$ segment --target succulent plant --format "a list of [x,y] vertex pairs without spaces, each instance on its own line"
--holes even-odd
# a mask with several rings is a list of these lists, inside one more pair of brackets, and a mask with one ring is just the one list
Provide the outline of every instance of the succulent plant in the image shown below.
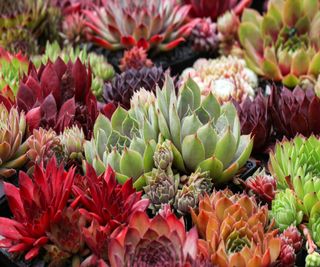
[[305,261],[306,261],[305,264],[306,262],[306,267],[315,267],[319,266],[320,262],[320,254],[317,252],[313,252],[312,254],[308,254]]
[[227,11],[217,19],[217,27],[218,35],[217,35],[219,43],[219,53],[222,55],[226,56],[231,55],[241,57],[244,55],[240,46],[238,35],[238,29],[240,25],[240,21],[238,16],[233,12]]
[[241,24],[239,28],[239,39],[244,49],[245,57],[248,66],[258,74],[266,78],[276,81],[280,81],[289,88],[293,88],[305,79],[310,80],[315,80],[320,72],[318,67],[320,59],[319,26],[318,28],[320,5],[317,1],[299,0],[270,0],[268,6],[268,10],[262,17],[256,10],[248,9],[243,12]]
[[98,224],[97,220],[93,219],[91,225],[87,228],[83,228],[82,231],[85,241],[87,245],[90,249],[92,253],[81,263],[81,267],[100,266],[104,267],[108,267],[107,263],[108,261],[108,246],[110,241],[110,237],[113,229],[108,226],[110,225],[102,226]]
[[302,247],[303,245],[303,239],[301,234],[297,228],[293,226],[289,226],[286,230],[284,230],[282,234],[279,236],[283,239],[285,239],[286,243],[290,244],[297,254]]
[[166,142],[162,144],[157,144],[153,157],[155,168],[150,173],[144,174],[146,181],[146,186],[143,188],[145,193],[145,197],[150,200],[150,204],[149,208],[155,213],[165,205],[169,204],[171,206],[173,205],[180,181],[180,174],[174,174],[172,170],[173,157],[173,153],[170,147]]
[[218,45],[218,43],[217,28],[216,23],[213,23],[210,18],[204,18],[200,20],[199,21],[194,27],[189,38],[192,42],[193,48],[195,51],[206,52],[212,52],[217,49]]
[[60,142],[61,144],[63,157],[67,164],[69,166],[73,164],[81,166],[82,161],[84,158],[84,150],[83,145],[85,141],[85,137],[83,132],[82,129],[81,129],[76,126],[72,126],[71,128],[66,128],[63,133],[59,136]]
[[[117,179],[123,182],[132,177],[134,182],[138,182],[140,184],[139,188],[145,184],[139,182],[138,179],[144,172],[151,172],[153,165],[153,156],[156,146],[156,142],[152,140],[146,144],[139,136],[130,136],[130,127],[136,131],[136,130],[131,123],[136,123],[130,116],[126,119],[123,117],[127,116],[127,112],[123,108],[118,108],[110,121],[103,114],[100,114],[97,119],[94,127],[93,140],[84,142],[84,147],[85,157],[89,164],[92,164],[98,175],[102,174],[109,164],[117,173]],[[121,126],[117,121],[119,119],[125,121],[125,125]]]
[[[274,152],[270,154],[269,168],[271,172],[277,180],[278,189],[285,189],[288,191],[279,192],[276,196],[275,203],[273,203],[273,213],[275,218],[283,218],[284,222],[289,226],[289,222],[294,216],[298,217],[295,224],[299,223],[304,215],[313,239],[318,246],[320,245],[320,223],[319,210],[320,206],[319,189],[319,154],[320,140],[312,135],[307,139],[299,135],[290,141],[284,141],[276,145]],[[290,188],[291,190],[285,188]]]
[[295,251],[292,246],[282,241],[281,244],[281,251],[279,257],[280,266],[283,266],[294,267],[296,259],[296,256]]
[[18,169],[22,168],[26,164],[28,159],[27,154],[28,146],[25,140],[26,121],[25,116],[23,112],[19,113],[17,109],[13,106],[9,111],[2,102],[0,105],[0,178],[8,178],[15,174]]
[[32,34],[29,29],[18,27],[13,27],[9,28],[5,28],[1,30],[0,34],[1,38],[0,45],[4,47],[8,50],[13,53],[21,51],[24,53],[29,54],[33,54],[38,52],[39,48],[38,44],[36,40],[36,39],[29,37],[33,35]]
[[92,84],[92,89],[93,93],[99,100],[103,100],[103,95],[104,83],[112,79],[115,75],[115,71],[111,64],[109,64],[106,60],[104,56],[96,54],[97,53],[91,52],[89,53],[88,54],[88,63],[89,63],[92,70],[93,77]]
[[190,12],[190,15],[194,17],[211,17],[212,21],[216,21],[218,17],[222,15],[226,12],[232,9],[235,13],[240,14],[245,7],[250,5],[252,1],[253,0],[229,0],[225,1],[219,0],[215,1],[205,0],[184,0],[185,4],[189,4],[193,7],[192,8]]
[[[206,97],[202,98],[200,89],[196,83],[190,78],[183,86],[178,97],[174,93],[173,80],[167,79],[162,90],[158,89],[156,103],[158,108],[157,113],[159,130],[162,136],[169,141],[175,158],[173,164],[174,167],[183,172],[193,172],[199,168],[203,171],[209,171],[211,176],[216,183],[226,182],[244,165],[250,154],[252,149],[252,139],[248,136],[240,136],[240,123],[234,106],[230,102],[220,106],[213,94],[209,93]],[[147,116],[143,116],[147,121],[142,123],[142,127],[150,127],[147,123],[153,125],[151,114],[149,114],[150,120]],[[137,109],[136,114],[142,113],[142,110]],[[222,151],[228,150],[228,154]],[[154,136],[158,136],[156,132]]]
[[179,220],[166,206],[164,210],[150,220],[145,212],[138,211],[133,214],[127,226],[114,233],[109,245],[109,258],[111,267],[130,266],[148,266],[152,265],[157,266],[200,266],[196,264],[198,259],[199,243],[197,232],[194,227],[187,233],[182,219]]
[[289,138],[292,138],[298,134],[301,134],[307,137],[313,134],[320,134],[320,124],[318,121],[318,116],[320,109],[320,100],[311,88],[304,90],[297,86],[292,92],[286,88],[278,89],[274,85],[269,102],[269,109],[275,131],[279,137],[285,136]]
[[179,174],[174,175],[170,167],[168,170],[155,169],[148,175],[146,175],[146,184],[147,184],[144,188],[146,198],[150,200],[150,209],[155,213],[166,204],[173,205],[180,181]]
[[266,174],[265,169],[262,169],[258,170],[244,182],[245,186],[260,199],[268,203],[272,203],[270,202],[275,198],[277,185],[276,187],[276,182],[275,178],[270,175]]
[[75,195],[80,197],[80,201],[84,207],[79,210],[90,220],[96,219],[100,226],[105,226],[108,224],[110,228],[114,230],[119,225],[127,222],[134,211],[138,210],[143,211],[148,207],[149,201],[145,199],[141,199],[142,192],[136,192],[132,185],[132,179],[128,180],[122,185],[117,182],[115,177],[115,173],[110,166],[107,169],[104,173],[98,176],[90,164],[86,164],[86,176],[88,190],[84,191],[79,187],[75,185],[74,187]]
[[[308,228],[310,229],[311,235],[314,241],[319,248],[320,244],[320,214],[319,216],[320,203],[318,198],[314,196],[315,194],[316,196],[316,192],[313,192],[313,199],[311,201],[310,198],[308,203],[307,200],[305,200],[304,205],[308,205],[307,204],[311,206]],[[314,204],[313,205],[313,206],[310,205]]]
[[[142,98],[151,100],[143,103],[139,99],[140,92],[134,97],[135,101],[131,109],[127,111],[120,107],[115,111],[110,121],[101,115],[98,119],[95,126],[94,139],[85,143],[85,154],[88,161],[99,172],[103,171],[109,163],[121,177],[133,177],[136,182],[143,186],[143,180],[136,180],[143,174],[151,171],[154,166],[153,155],[157,143],[168,142],[174,156],[173,167],[183,173],[189,174],[195,171],[200,167],[202,171],[208,171],[215,182],[226,182],[245,164],[251,152],[252,146],[252,139],[248,136],[240,136],[240,126],[235,107],[230,103],[220,106],[217,101],[211,93],[201,101],[200,88],[190,79],[184,86],[179,96],[175,96],[173,80],[167,76],[163,89],[157,88],[157,98],[145,96],[145,89],[142,93]],[[230,153],[224,153],[227,149]],[[135,169],[131,168],[134,163]]]
[[0,46],[1,46],[11,51],[16,53],[20,51],[28,53],[35,53],[38,48],[38,39],[44,37],[50,39],[57,37],[57,28],[59,16],[60,15],[58,10],[50,6],[48,0],[21,0],[19,4],[7,4],[6,0],[3,5],[8,5],[9,8],[3,13],[1,13],[0,20],[1,27],[0,34]]
[[272,208],[271,215],[275,220],[276,226],[282,231],[289,227],[291,225],[298,226],[302,222],[303,216],[303,212],[300,208],[298,204],[297,200],[293,193],[290,189],[286,189],[277,193],[274,200],[272,202]]
[[262,92],[260,90],[257,95],[253,100],[248,97],[242,102],[234,101],[233,102],[237,110],[241,125],[241,134],[250,134],[254,137],[254,141],[253,152],[255,153],[264,152],[268,145],[269,144],[272,131],[271,117],[268,106],[268,98],[263,96]]
[[67,44],[78,45],[85,41],[86,37],[86,20],[84,15],[80,13],[76,12],[74,12],[63,17],[62,28],[62,32],[61,34],[64,40],[64,44],[69,45]]
[[8,86],[12,89],[14,93],[16,93],[18,88],[19,82],[19,80],[27,70],[28,62],[28,60],[23,56],[21,52],[17,53],[19,54],[12,55],[8,52],[2,48],[0,46],[0,90],[1,90],[7,86]]
[[93,10],[87,10],[83,11],[87,20],[86,24],[91,31],[88,35],[90,41],[109,50],[117,50],[125,48],[130,48],[134,46],[142,47],[147,50],[154,48],[155,50],[166,51],[170,50],[176,47],[187,38],[193,27],[197,22],[197,20],[187,21],[187,16],[191,6],[180,5],[178,1],[166,0],[156,0],[151,2],[146,0],[124,0],[120,2],[115,0],[110,1],[104,1],[103,7],[97,7]]
[[74,179],[74,169],[72,168],[67,171],[64,170],[62,165],[58,166],[55,158],[52,158],[45,169],[40,166],[36,165],[32,180],[25,172],[20,171],[19,176],[19,188],[9,183],[4,183],[4,188],[13,217],[13,220],[2,216],[0,219],[1,226],[0,233],[3,238],[0,242],[0,247],[7,248],[9,253],[25,253],[24,260],[30,260],[38,256],[40,250],[49,240],[46,234],[50,228],[50,224],[54,222],[58,222],[61,214],[67,204],[73,183]]
[[[201,172],[199,170],[190,175],[187,179],[187,183],[183,185],[181,189],[179,189],[175,197],[174,207],[177,212],[182,215],[186,215],[186,214],[190,213],[190,209],[193,209],[197,207],[199,202],[199,198],[206,193],[210,193],[212,189],[213,184],[209,174],[209,172]],[[181,177],[180,180],[184,180],[185,177]]]
[[150,208],[154,214],[159,211],[165,204],[175,208],[178,213],[184,215],[189,213],[190,208],[195,208],[197,205],[199,200],[199,196],[211,191],[213,183],[212,182],[209,171],[205,172],[201,172],[200,169],[190,175],[191,176],[185,175],[180,177],[179,173],[175,174],[171,169],[174,158],[169,141],[162,144],[157,144],[153,157],[155,168],[150,172],[143,175],[146,185],[143,189],[145,193],[144,197],[150,200]]
[[120,105],[126,109],[130,109],[130,100],[133,95],[135,91],[139,91],[142,87],[146,90],[155,92],[157,85],[162,88],[164,79],[164,72],[162,67],[157,67],[155,66],[150,68],[146,67],[142,67],[141,69],[130,69],[120,74],[116,74],[112,81],[105,84],[104,89],[103,97],[106,103],[113,103],[116,105]]
[[97,109],[97,101],[91,90],[91,71],[77,59],[75,63],[70,62],[66,65],[59,57],[54,63],[49,62],[37,71],[34,66],[30,63],[28,74],[21,83],[17,95],[17,104],[18,108],[26,113],[26,118],[30,132],[40,127],[47,129],[52,128],[58,133],[63,132],[64,128],[69,127],[74,124],[81,127],[86,137],[90,138],[95,120],[98,114]]
[[87,187],[83,189],[76,185],[74,187],[74,192],[83,207],[79,209],[80,213],[84,215],[92,224],[87,228],[83,228],[83,232],[84,240],[91,250],[92,254],[85,259],[81,266],[84,267],[95,266],[99,263],[103,263],[108,262],[108,246],[112,232],[119,226],[121,228],[129,223],[130,219],[135,212],[144,212],[150,202],[146,199],[141,199],[142,192],[136,192],[132,183],[132,179],[127,180],[122,186],[116,181],[115,174],[110,166],[102,175],[97,176],[93,168],[88,164],[86,164],[86,173]]
[[155,151],[153,156],[155,167],[161,170],[165,171],[171,169],[174,157],[173,158],[173,153],[168,143],[164,143],[162,144],[158,144]]
[[0,103],[5,106],[7,110],[11,110],[11,108],[15,107],[16,103],[15,95],[14,94],[10,87],[7,85],[1,90],[0,91]]
[[[145,91],[142,91],[143,98],[151,100],[143,103],[139,99],[140,91],[134,98],[135,100],[131,110],[127,111],[120,107],[115,112],[110,121],[100,115],[95,126],[94,140],[85,143],[85,152],[87,161],[100,173],[109,163],[121,176],[133,177],[135,181],[143,174],[151,171],[154,165],[153,156],[156,144],[167,140],[174,156],[173,167],[183,173],[189,174],[195,171],[200,167],[202,171],[208,171],[215,182],[226,182],[245,164],[251,152],[252,146],[252,139],[248,136],[240,136],[240,125],[235,108],[230,102],[221,107],[211,93],[201,101],[200,88],[190,79],[184,86],[179,96],[175,96],[173,80],[167,76],[163,89],[158,88],[156,101],[153,97],[145,96]],[[135,169],[130,167],[135,163]],[[226,149],[230,153],[225,153]]]
[[67,263],[67,260],[72,257],[72,262],[80,261],[79,256],[84,247],[84,239],[82,234],[82,230],[86,222],[84,218],[77,209],[75,210],[71,207],[67,207],[62,213],[59,221],[50,223],[50,230],[46,233],[52,244],[45,245],[46,252],[45,259],[50,262],[50,265],[55,265],[60,266]]
[[229,189],[222,191],[214,191],[210,197],[207,195],[200,200],[199,207],[199,211],[191,210],[192,219],[197,227],[200,237],[204,238],[210,245],[211,257],[211,261],[214,266],[239,266],[240,263],[243,266],[271,266],[277,259],[280,253],[281,240],[276,235],[278,230],[272,230],[268,227],[269,223],[268,218],[268,208],[265,206],[260,207],[254,199],[244,194],[233,194]]
[[315,183],[315,192],[318,192],[317,187],[317,181],[316,177],[318,177],[320,168],[319,167],[318,160],[320,156],[318,149],[320,145],[320,140],[313,135],[308,138],[298,136],[291,140],[292,141],[285,140],[276,144],[274,151],[270,153],[269,169],[272,175],[276,178],[278,189],[293,188],[298,197],[302,200],[304,198],[305,194],[311,192],[313,188],[310,184]]
[[26,140],[28,147],[27,156],[30,162],[27,164],[28,170],[28,174],[32,174],[35,167],[33,166],[43,164],[44,168],[52,157],[59,153],[61,149],[61,144],[56,132],[51,129],[47,130],[42,128],[34,129],[31,136]]
[[75,63],[78,57],[85,65],[90,65],[93,76],[92,79],[92,86],[91,90],[97,98],[101,99],[103,91],[103,84],[114,76],[115,72],[113,68],[107,61],[104,56],[97,54],[93,52],[87,52],[86,47],[81,48],[79,47],[74,48],[71,46],[66,46],[62,49],[57,42],[49,43],[49,41],[46,45],[45,54],[41,55],[33,56],[32,61],[38,69],[42,64],[47,64],[49,60],[54,63],[59,57],[65,62],[69,62],[69,60]]
[[243,100],[248,96],[254,96],[254,89],[257,85],[257,77],[252,71],[247,68],[244,61],[238,58],[231,56],[228,57],[223,57],[216,59],[198,59],[194,64],[192,68],[185,69],[182,74],[182,79],[185,83],[190,77],[198,84],[201,89],[201,94],[207,96],[211,91],[220,102],[229,100],[232,98],[239,100]]
[[129,50],[125,51],[123,56],[120,61],[120,65],[119,67],[122,72],[126,71],[130,69],[140,69],[143,67],[147,67],[149,68],[153,66],[153,62],[147,57],[147,51],[141,47],[134,46],[134,47]]

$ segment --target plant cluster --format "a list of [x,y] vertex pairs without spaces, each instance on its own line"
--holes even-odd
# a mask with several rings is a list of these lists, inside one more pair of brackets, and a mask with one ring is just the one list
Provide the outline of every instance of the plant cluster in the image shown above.
[[131,266],[228,267],[320,267],[320,122],[320,67],[319,34],[320,4],[319,0],[279,0],[259,1],[266,7],[257,11],[257,2],[251,0],[20,0],[2,0],[0,6],[0,259],[28,266],[59,267],[127,267]]

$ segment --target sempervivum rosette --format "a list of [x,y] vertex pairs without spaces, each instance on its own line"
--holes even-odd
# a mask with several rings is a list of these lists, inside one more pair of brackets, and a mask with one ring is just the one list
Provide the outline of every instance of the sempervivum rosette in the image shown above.
[[266,174],[265,170],[263,168],[262,170],[258,170],[250,177],[244,182],[244,184],[249,191],[251,193],[255,194],[259,200],[262,200],[268,203],[272,203],[270,202],[275,198],[276,192],[276,182],[275,178],[270,175]]
[[104,89],[103,97],[106,103],[113,103],[115,106],[120,105],[128,110],[130,107],[130,100],[134,93],[142,88],[148,91],[156,92],[156,86],[162,87],[164,79],[164,72],[162,67],[157,67],[155,66],[150,68],[146,67],[142,67],[141,69],[130,69],[120,74],[117,74],[112,81],[105,84]]
[[19,1],[0,1],[0,19],[1,31],[0,46],[4,47],[12,52],[18,52],[20,51],[28,53],[33,53],[37,51],[40,39],[53,39],[57,37],[60,14],[60,11],[50,5],[50,0],[21,0]]
[[187,23],[187,16],[191,6],[181,5],[175,0],[155,0],[151,1],[147,0],[109,0],[104,2],[101,7],[96,6],[93,10],[83,10],[87,20],[86,24],[91,31],[88,34],[89,40],[109,50],[117,50],[125,48],[130,48],[134,46],[142,47],[147,50],[153,48],[157,50],[167,51],[176,47],[179,43],[183,42],[190,33],[197,20],[193,20]]
[[121,71],[125,71],[131,69],[131,68],[135,69],[139,69],[143,67],[151,67],[153,66],[153,62],[149,59],[148,59],[146,50],[140,47],[135,46],[129,50],[125,51],[120,61],[120,65],[119,67]]
[[128,180],[122,185],[117,182],[115,173],[110,166],[104,173],[98,176],[92,167],[86,163],[86,186],[79,186],[79,184],[74,186],[74,192],[82,206],[80,211],[91,223],[90,227],[83,229],[83,234],[86,242],[93,254],[87,257],[82,266],[84,267],[91,266],[106,266],[104,265],[97,265],[98,262],[108,262],[108,245],[111,234],[118,226],[121,227],[128,224],[131,218],[135,212],[144,212],[150,202],[146,199],[141,199],[142,192],[138,192],[133,188],[132,179]]
[[284,87],[280,89],[274,86],[269,101],[269,110],[274,127],[275,133],[280,137],[285,136],[292,139],[296,134],[301,134],[307,137],[311,135],[312,133],[316,135],[320,133],[320,123],[319,119],[320,105],[320,99],[311,88],[304,90],[298,86],[292,91]]
[[293,224],[297,226],[302,222],[306,222],[311,232],[312,237],[316,244],[320,247],[320,185],[319,181],[320,169],[320,140],[313,135],[308,138],[301,136],[297,136],[293,139],[289,141],[285,140],[276,144],[274,152],[270,153],[269,169],[276,179],[278,188],[281,191],[277,193],[275,198],[272,203],[272,213],[279,228],[284,229]]
[[31,136],[27,140],[28,147],[29,149],[27,153],[28,158],[30,161],[27,166],[28,168],[28,174],[32,173],[36,164],[40,165],[41,163],[45,167],[52,157],[59,154],[61,150],[61,144],[59,139],[55,131],[51,129],[46,130],[42,128],[34,129]]
[[263,96],[263,95],[260,91],[257,96],[253,100],[247,97],[243,102],[233,101],[237,110],[241,125],[241,130],[242,134],[249,134],[251,133],[254,137],[254,143],[253,152],[264,152],[267,146],[270,141],[272,126],[270,113],[268,107],[268,98]]
[[196,24],[191,33],[190,37],[189,37],[193,45],[193,49],[196,51],[200,51],[211,52],[215,50],[218,46],[217,26],[216,23],[213,23],[210,18],[203,18]]
[[267,12],[262,16],[255,10],[251,9],[247,9],[243,12],[242,19],[239,29],[239,38],[244,50],[245,58],[248,66],[258,74],[268,79],[276,81],[280,81],[286,86],[292,88],[299,84],[305,79],[315,81],[320,72],[319,66],[320,58],[320,43],[319,38],[320,30],[319,26],[320,18],[320,4],[318,1],[302,0],[270,0],[268,6]]
[[15,174],[17,170],[23,166],[27,162],[28,158],[26,153],[28,149],[28,146],[25,140],[26,121],[24,113],[19,113],[17,109],[13,106],[9,111],[5,105],[1,103],[0,106],[0,178],[8,178]]
[[174,155],[173,168],[180,171],[180,173],[188,175],[200,168],[202,172],[208,171],[216,183],[223,183],[228,181],[244,166],[252,151],[253,141],[249,135],[240,135],[240,124],[236,109],[230,102],[220,105],[212,93],[205,97],[201,98],[201,92],[199,87],[192,79],[188,80],[180,90],[180,94],[176,97],[173,79],[167,76],[162,89],[158,88],[155,96],[151,93],[144,90],[137,92],[133,99],[131,107],[128,111],[119,106],[109,120],[101,114],[95,122],[93,140],[85,142],[84,147],[86,159],[99,173],[103,172],[109,163],[124,181],[131,176],[135,182],[141,181],[143,174],[151,171],[154,166],[153,157],[157,143],[167,142]]
[[272,231],[268,225],[268,208],[265,206],[260,207],[254,199],[244,194],[234,194],[228,190],[222,191],[214,191],[211,196],[205,196],[200,202],[198,211],[192,210],[192,219],[196,226],[201,237],[205,239],[208,243],[212,252],[211,261],[214,266],[224,266],[228,267],[235,266],[242,266],[246,267],[253,266],[257,267],[270,266],[275,263],[280,253],[281,239],[276,237],[277,230]]
[[301,234],[297,228],[293,226],[291,226],[285,230],[280,236],[281,240],[281,251],[279,257],[279,259],[282,265],[280,266],[285,266],[292,267],[295,265],[296,257],[297,259],[296,254],[300,251],[303,245],[303,239]]
[[62,165],[58,166],[56,159],[52,158],[45,169],[37,164],[32,179],[24,172],[19,172],[19,188],[9,183],[4,183],[4,189],[8,200],[9,206],[14,216],[12,219],[4,217],[0,217],[0,224],[1,222],[0,233],[5,239],[0,240],[0,247],[7,248],[10,253],[25,253],[24,260],[30,260],[38,256],[41,248],[49,242],[47,234],[50,228],[50,224],[59,221],[61,214],[67,205],[73,183],[75,176],[74,168],[65,171]]
[[190,76],[196,82],[197,82],[201,90],[201,94],[207,96],[211,91],[219,101],[225,101],[231,98],[238,100],[244,100],[248,96],[254,96],[254,89],[257,85],[257,76],[250,70],[246,66],[244,61],[238,58],[231,56],[228,57],[223,57],[216,59],[200,59],[195,62],[192,68],[187,68],[182,74],[182,81],[186,82]]
[[62,132],[66,127],[70,127],[74,124],[80,127],[85,132],[86,137],[90,137],[95,120],[98,114],[97,109],[97,101],[91,90],[91,72],[78,58],[74,64],[70,62],[66,65],[59,57],[54,63],[50,62],[36,70],[32,63],[30,64],[28,74],[23,80],[20,85],[17,96],[17,104],[18,108],[26,113],[26,118],[29,128],[29,132],[40,127],[45,129],[52,128],[58,133]]
[[186,232],[184,223],[182,218],[179,220],[170,210],[166,205],[155,218],[149,219],[146,213],[137,211],[133,214],[128,225],[122,229],[114,233],[109,246],[109,256],[111,267],[132,266],[209,266],[208,259],[204,259],[199,256],[207,252],[201,250],[205,248],[201,245],[202,241],[198,239],[197,229],[193,228],[188,232]]
[[7,86],[8,86],[12,89],[14,93],[16,93],[19,85],[19,78],[26,72],[28,64],[28,59],[21,54],[23,53],[20,52],[14,55],[12,55],[7,51],[0,46],[0,90],[2,90]]
[[73,63],[79,58],[82,63],[89,64],[91,69],[92,75],[92,85],[91,89],[94,95],[99,99],[101,97],[103,90],[103,85],[105,81],[109,80],[113,77],[115,73],[113,67],[109,64],[104,56],[96,54],[95,52],[87,52],[86,46],[81,48],[78,46],[75,48],[71,46],[65,46],[61,48],[58,42],[54,41],[56,42],[46,44],[45,51],[44,55],[37,55],[32,57],[32,61],[37,68],[41,66],[41,64],[47,64],[49,60],[52,62],[56,61],[59,57],[65,62],[69,62],[70,59]]

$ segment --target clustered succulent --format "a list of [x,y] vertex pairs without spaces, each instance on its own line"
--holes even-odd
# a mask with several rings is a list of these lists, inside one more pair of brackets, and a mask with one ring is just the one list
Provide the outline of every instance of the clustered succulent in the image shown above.
[[286,88],[279,90],[275,87],[273,87],[269,103],[269,107],[271,118],[272,119],[275,133],[280,137],[285,136],[292,139],[297,133],[309,137],[312,133],[318,135],[320,132],[320,125],[318,121],[318,116],[320,109],[320,98],[315,93],[313,89],[309,88],[304,90],[298,86],[292,91]]
[[4,47],[12,52],[16,53],[20,51],[28,53],[33,53],[37,52],[40,39],[45,38],[49,39],[53,37],[57,37],[58,29],[57,27],[60,14],[59,10],[51,6],[49,0],[23,0],[19,1],[14,1],[10,4],[8,0],[1,3],[1,11],[0,22],[1,20],[0,41],[0,46]]
[[282,266],[290,266],[294,267],[296,259],[296,254],[301,250],[303,243],[302,236],[298,229],[294,226],[290,226],[280,234],[281,244],[281,251],[279,256],[279,260]]
[[181,5],[175,0],[156,0],[152,1],[142,0],[126,0],[120,1],[112,0],[110,1],[103,1],[103,6],[97,6],[92,10],[83,10],[86,17],[86,24],[90,30],[88,34],[89,40],[101,46],[111,50],[117,50],[125,48],[130,48],[134,46],[142,47],[147,50],[153,48],[157,50],[171,50],[185,40],[198,20],[186,21],[190,6],[185,5]]
[[200,196],[211,191],[213,183],[210,177],[209,171],[201,172],[200,169],[193,173],[189,176],[185,175],[180,177],[180,174],[173,174],[172,167],[174,156],[169,143],[165,142],[165,143],[157,145],[153,157],[155,168],[153,168],[151,172],[144,174],[146,185],[144,188],[145,197],[150,200],[150,204],[149,208],[155,213],[165,205],[170,205],[180,214],[184,215],[189,213],[190,208],[195,208],[198,204]]
[[3,227],[0,228],[1,235],[5,238],[0,241],[0,246],[9,248],[9,252],[27,252],[24,259],[28,260],[37,257],[41,248],[50,240],[46,233],[49,229],[52,222],[57,222],[61,217],[61,213],[65,208],[70,195],[74,178],[74,169],[72,168],[68,171],[64,171],[62,165],[58,167],[56,161],[53,157],[48,164],[45,170],[40,166],[36,164],[33,179],[23,172],[19,172],[19,188],[9,183],[5,183],[4,187],[10,207],[13,213],[14,218],[12,219],[1,217],[0,220]]
[[208,95],[211,91],[219,101],[227,101],[233,98],[240,101],[246,98],[246,96],[254,96],[254,90],[257,86],[257,77],[251,70],[247,68],[244,61],[235,57],[230,56],[216,59],[200,59],[195,62],[193,68],[185,69],[182,75],[182,78],[184,82],[190,77],[194,79],[200,87],[202,95]]
[[[246,162],[252,150],[253,142],[249,135],[240,135],[240,124],[235,107],[230,103],[220,105],[211,92],[202,100],[200,88],[191,78],[183,85],[178,96],[176,96],[173,80],[167,74],[162,90],[157,86],[156,97],[143,89],[141,98],[139,92],[132,98],[137,100],[128,111],[119,106],[109,120],[103,116],[99,116],[94,127],[93,139],[85,144],[85,152],[87,161],[93,165],[96,170],[102,172],[109,163],[116,172],[126,176],[141,180],[144,173],[151,171],[154,165],[153,156],[156,148],[156,144],[166,142],[174,156],[172,167],[183,173],[189,174],[199,169],[210,172],[210,177],[217,183],[224,183],[231,179]],[[131,168],[134,163],[135,169]]]
[[292,88],[306,80],[311,81],[316,80],[319,74],[319,69],[318,67],[320,58],[319,43],[319,21],[320,3],[316,1],[300,0],[270,0],[268,4],[268,11],[262,16],[257,11],[250,9],[246,9],[242,15],[241,24],[239,28],[239,37],[245,53],[245,58],[248,66],[258,74],[274,81],[280,81],[286,86]]
[[262,200],[268,203],[269,203],[275,198],[277,186],[276,185],[276,181],[274,177],[270,175],[269,176],[263,168],[262,170],[258,170],[250,177],[245,181],[245,185],[248,190]]
[[10,87],[16,94],[19,84],[19,80],[27,70],[28,62],[28,61],[20,52],[14,55],[11,54],[2,48],[0,46],[0,90],[2,90],[6,87]]
[[26,155],[26,151],[29,150],[25,140],[26,126],[26,120],[25,115],[22,111],[21,113],[15,108],[7,109],[4,104],[0,104],[0,178],[8,178],[16,173],[19,168],[23,167],[26,163],[28,159]]
[[190,39],[193,44],[193,49],[197,51],[206,51],[204,52],[214,51],[218,46],[217,26],[216,24],[212,22],[210,18],[203,18],[195,25],[191,33],[190,38]]
[[[241,125],[241,132],[244,134],[249,134],[251,133],[254,137],[254,143],[253,152],[260,152],[264,150],[267,146],[270,141],[272,132],[272,122],[276,122],[271,119],[270,112],[268,106],[268,98],[264,97],[261,90],[254,99],[250,99],[250,97],[246,97],[243,101],[239,102],[237,101],[233,101],[237,109]],[[271,104],[270,109],[274,108]],[[284,120],[287,120],[287,117],[284,117]]]
[[52,128],[58,133],[62,132],[65,128],[75,124],[81,127],[87,137],[91,136],[94,123],[97,116],[97,101],[91,90],[91,71],[77,59],[75,63],[70,62],[66,65],[60,57],[54,63],[50,62],[42,66],[37,70],[34,65],[30,64],[27,76],[24,77],[20,85],[17,95],[17,103],[18,109],[25,112],[29,130],[30,132],[40,127],[47,129]]
[[145,49],[141,47],[134,46],[134,47],[129,50],[125,51],[123,56],[120,62],[120,66],[119,66],[122,72],[124,72],[130,69],[140,69],[144,67],[148,67],[149,68],[153,66],[153,62],[148,58],[147,53]]
[[320,124],[317,116],[320,112],[320,49],[319,45],[320,5],[319,0],[268,0],[260,2],[249,0],[1,0],[0,5],[0,262],[19,261],[19,265],[58,267],[150,267],[166,266],[189,267],[295,267],[302,262],[308,267],[320,267]]
[[144,212],[138,212],[133,215],[128,225],[118,233],[115,233],[115,237],[110,242],[110,246],[109,253],[111,266],[149,266],[155,263],[171,266],[176,265],[180,266],[197,265],[202,260],[198,253],[200,247],[199,243],[198,235],[195,228],[186,233],[183,221],[178,219],[166,206],[163,211],[150,220]]
[[135,92],[143,88],[148,91],[152,91],[155,92],[157,85],[162,87],[164,79],[164,70],[160,67],[152,66],[154,67],[131,68],[125,71],[120,74],[116,74],[112,81],[105,83],[103,91],[103,99],[107,104],[111,103],[116,106],[120,105],[126,109],[130,109],[130,100]]
[[42,64],[47,64],[49,61],[54,62],[60,57],[65,63],[70,61],[75,62],[79,58],[82,62],[90,67],[92,74],[92,85],[91,89],[94,95],[100,100],[103,92],[103,84],[114,76],[115,73],[113,68],[107,61],[104,57],[93,52],[87,52],[86,48],[80,49],[79,46],[74,49],[72,46],[65,46],[62,50],[58,42],[50,43],[48,42],[46,45],[45,54],[38,56],[33,56],[32,61],[38,69]]
[[224,266],[236,266],[240,263],[244,266],[270,266],[275,263],[280,253],[281,241],[277,236],[277,230],[268,230],[268,210],[266,206],[259,206],[255,200],[246,195],[234,194],[228,190],[222,191],[214,191],[210,196],[206,196],[200,201],[198,211],[192,210],[192,220],[196,225],[200,235],[206,241],[213,252],[211,256],[211,261],[213,265]]
[[280,87],[273,85],[267,87],[271,89],[271,94],[265,97],[260,90],[254,99],[247,98],[241,102],[233,100],[238,112],[241,124],[241,128],[242,134],[247,134],[251,133],[254,137],[254,149],[255,154],[268,152],[272,147],[276,139],[280,140],[285,137],[292,138],[299,134],[308,137],[313,134],[318,135],[320,130],[318,123],[317,115],[320,110],[320,99],[312,87],[308,87],[304,89],[297,85],[292,91],[285,87]]
[[292,225],[298,225],[302,223],[306,224],[315,243],[320,246],[319,222],[320,224],[319,213],[319,209],[320,205],[318,193],[319,181],[318,177],[319,173],[318,163],[320,142],[319,139],[312,135],[308,138],[297,136],[290,141],[286,140],[276,145],[275,150],[270,156],[269,168],[271,172],[277,180],[277,186],[280,191],[276,195],[272,203],[272,213],[278,227],[283,230]]

